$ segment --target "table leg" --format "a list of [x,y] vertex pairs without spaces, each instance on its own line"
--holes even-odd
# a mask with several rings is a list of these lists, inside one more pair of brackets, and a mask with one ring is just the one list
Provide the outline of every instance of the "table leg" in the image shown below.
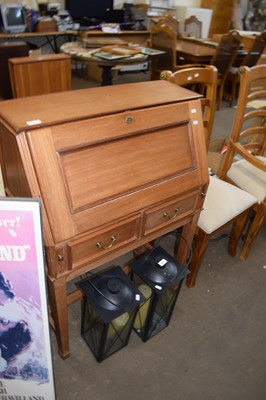
[[101,86],[113,85],[112,84],[112,67],[110,66],[101,66],[102,70],[102,81]]

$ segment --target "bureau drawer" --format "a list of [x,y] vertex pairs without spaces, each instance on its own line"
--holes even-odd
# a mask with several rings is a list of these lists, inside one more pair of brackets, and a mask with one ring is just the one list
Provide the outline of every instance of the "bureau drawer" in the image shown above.
[[71,241],[67,244],[68,250],[69,269],[74,269],[100,257],[138,239],[140,227],[140,215],[136,215],[121,222],[104,228],[82,238]]
[[156,207],[151,208],[144,213],[144,231],[143,235],[147,235],[156,230],[162,227],[173,223],[181,219],[194,212],[197,204],[198,194],[197,192],[193,192],[193,193],[187,196],[180,198],[180,197],[164,203]]

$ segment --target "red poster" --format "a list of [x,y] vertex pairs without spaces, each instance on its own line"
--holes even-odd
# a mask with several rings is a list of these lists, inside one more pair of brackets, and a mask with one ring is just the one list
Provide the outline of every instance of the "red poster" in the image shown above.
[[49,329],[43,245],[40,204],[38,200],[0,198],[0,205],[0,400],[51,400],[55,398]]

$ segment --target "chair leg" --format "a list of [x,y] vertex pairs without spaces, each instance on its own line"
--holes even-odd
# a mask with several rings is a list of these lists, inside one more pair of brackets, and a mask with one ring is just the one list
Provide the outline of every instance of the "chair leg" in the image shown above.
[[216,109],[219,110],[221,106],[222,100],[223,95],[224,87],[225,80],[223,79],[220,84],[218,88],[217,103],[216,101],[217,106]]
[[257,236],[263,225],[265,218],[265,209],[264,207],[260,207],[256,213],[254,218],[248,230],[242,250],[240,256],[240,258],[243,262],[248,257],[249,253],[254,242]]
[[239,215],[235,220],[232,225],[232,226],[229,243],[228,246],[228,251],[230,255],[234,257],[236,255],[238,242],[242,235],[247,222],[248,217],[250,209],[248,209]]
[[236,95],[236,91],[238,80],[238,76],[234,76],[232,80],[231,96],[230,103],[230,107],[233,107]]
[[198,229],[198,231],[195,237],[195,246],[194,246],[192,259],[189,267],[190,271],[190,273],[187,278],[186,283],[186,285],[190,288],[195,286],[196,279],[203,259],[206,251],[209,240],[211,235],[206,234],[205,232],[200,229]]

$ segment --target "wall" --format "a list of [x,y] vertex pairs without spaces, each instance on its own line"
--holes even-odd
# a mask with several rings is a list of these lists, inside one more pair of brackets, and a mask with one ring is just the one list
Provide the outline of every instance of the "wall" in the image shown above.
[[[169,3],[170,7],[179,5],[183,6],[194,7],[200,7],[201,3],[201,0],[171,0],[167,1],[161,0],[136,0],[130,1],[130,0],[127,2],[135,4],[141,3],[144,4],[151,4],[151,3],[155,6],[161,6],[166,7]],[[123,4],[123,1],[119,0],[114,0],[114,4],[115,8],[121,8]]]
[[[140,3],[150,4],[151,2],[153,5],[160,6],[167,6],[168,4],[171,6],[177,6],[182,5],[180,6],[196,7],[200,7],[201,3],[201,0],[168,0],[170,1],[164,0],[128,0],[129,3],[137,4]],[[33,9],[38,9],[38,3],[54,3],[56,2],[61,4],[61,8],[64,9],[65,5],[65,1],[63,0],[3,0],[0,2],[7,3],[21,3],[28,6]],[[124,2],[127,2],[127,0],[123,1],[119,0],[114,0],[114,7],[117,9],[122,8]],[[92,1],[96,1],[98,0],[94,0]]]

